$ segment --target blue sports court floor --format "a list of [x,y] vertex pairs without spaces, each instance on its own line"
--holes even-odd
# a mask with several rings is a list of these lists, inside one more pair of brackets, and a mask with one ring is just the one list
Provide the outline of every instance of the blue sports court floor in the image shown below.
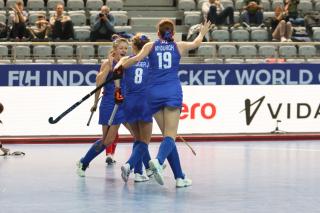
[[[128,157],[131,151],[131,144],[119,144],[116,153],[117,164],[113,166],[106,166],[104,154],[95,159],[88,169],[86,178],[77,177],[75,164],[88,148],[90,144],[18,145],[5,145],[13,151],[18,150],[26,152],[25,156],[14,156],[0,157],[0,213],[52,212],[67,213],[81,212],[85,213],[92,212],[206,212],[222,213],[226,212],[249,213],[267,213],[320,212],[320,141],[303,141],[291,142],[237,142],[191,143],[198,155],[194,157],[188,148],[182,143],[177,143],[185,173],[193,180],[193,187],[177,189],[169,166],[165,171],[165,186],[160,186],[153,179],[146,183],[134,183],[132,174],[128,183],[124,184],[120,176],[120,167]],[[149,148],[152,156],[156,153],[159,143],[152,143]]]

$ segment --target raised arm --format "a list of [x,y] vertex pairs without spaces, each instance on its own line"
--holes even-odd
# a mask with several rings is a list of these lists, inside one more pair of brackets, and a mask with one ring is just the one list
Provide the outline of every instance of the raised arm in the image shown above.
[[[96,85],[97,87],[104,83],[108,74],[112,67],[112,59],[110,63],[110,58],[103,62],[102,64],[96,78]],[[96,111],[98,102],[99,101],[99,97],[101,92],[101,89],[95,93],[94,101],[94,105],[93,105],[90,110],[91,112]]]
[[180,53],[184,53],[184,52],[189,50],[194,49],[200,46],[204,37],[207,33],[212,27],[211,23],[212,22],[208,21],[201,25],[200,33],[199,34],[194,41],[190,42],[177,42],[177,47],[178,45],[179,51]]
[[[153,43],[155,42],[150,42],[146,44],[145,44],[141,50],[138,54],[132,57],[127,60],[122,64],[121,64],[123,68],[127,68],[135,64],[143,59],[147,56],[148,56],[153,46]],[[120,67],[120,63],[119,65],[117,64],[114,69],[118,69]]]

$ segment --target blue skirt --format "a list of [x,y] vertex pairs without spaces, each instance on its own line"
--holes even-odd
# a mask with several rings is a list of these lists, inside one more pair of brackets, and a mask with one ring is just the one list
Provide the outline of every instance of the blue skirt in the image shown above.
[[[113,96],[103,96],[99,107],[99,124],[102,125],[108,125],[108,122],[110,118],[115,105]],[[118,125],[126,122],[124,111],[124,104],[120,104],[113,120],[112,125]]]
[[140,121],[148,122],[152,122],[152,113],[151,113],[149,105],[147,101],[146,94],[144,93],[133,93],[131,94],[126,94],[125,99],[125,108],[124,108],[126,119],[128,123],[134,123]]
[[167,82],[162,84],[150,85],[148,91],[148,102],[150,106],[151,111],[152,115],[156,113],[165,107],[183,108],[182,107],[182,102],[183,98],[182,89],[180,82],[176,83],[177,82]]

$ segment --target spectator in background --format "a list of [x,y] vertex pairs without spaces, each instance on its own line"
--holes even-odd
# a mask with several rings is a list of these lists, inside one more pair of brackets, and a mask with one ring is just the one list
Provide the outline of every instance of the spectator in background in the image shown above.
[[263,10],[262,12],[263,7],[264,6],[260,5],[260,0],[246,0],[244,1],[245,5],[241,14],[241,16],[242,22],[244,26],[249,28],[251,26],[263,26],[262,21],[263,23]]
[[204,2],[202,6],[202,11],[204,18],[204,20],[208,20],[213,24],[217,25],[221,25],[226,24],[226,21],[228,17],[229,19],[229,26],[234,27],[239,27],[240,25],[234,23],[234,10],[231,6],[224,8],[225,7],[221,4],[220,0],[209,0],[208,2]]
[[285,0],[285,4],[284,8],[286,15],[286,21],[290,21],[293,25],[302,26],[304,26],[304,18],[300,17],[299,18],[298,5],[301,2],[298,0]]
[[35,39],[45,40],[48,39],[49,29],[50,31],[50,25],[48,21],[46,20],[45,15],[40,13],[39,15],[38,13],[37,21],[35,23],[36,28],[33,28],[29,27],[28,29],[30,33],[32,38]]
[[273,40],[284,42],[287,41],[291,41],[292,31],[292,26],[290,22],[286,22],[285,20],[285,16],[286,14],[283,8],[280,5],[275,8],[275,17],[273,17],[273,19],[271,23],[272,30],[272,34]]
[[94,25],[93,26],[91,31],[90,38],[91,41],[102,40],[111,41],[112,39],[112,35],[116,33],[114,27],[115,23],[115,19],[114,18],[110,13],[110,9],[106,6],[105,5],[101,7],[100,12],[97,16],[96,16]]
[[12,16],[12,28],[10,34],[10,38],[19,39],[26,39],[29,35],[27,30],[26,25],[28,18],[28,14],[24,9],[23,1],[19,0],[18,0],[12,8],[11,8],[13,11],[14,12]]
[[55,40],[66,40],[73,39],[74,37],[74,33],[73,24],[70,17],[66,15],[64,15],[64,6],[62,3],[58,3],[56,6],[55,14],[50,18],[50,23],[52,31],[52,39]]

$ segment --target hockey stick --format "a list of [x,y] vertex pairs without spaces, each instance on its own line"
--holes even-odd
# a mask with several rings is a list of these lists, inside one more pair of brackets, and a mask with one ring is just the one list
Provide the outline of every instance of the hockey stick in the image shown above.
[[[113,121],[119,106],[120,105],[116,104],[115,105],[112,112],[110,117],[108,121],[108,124],[106,132],[106,137],[107,135],[107,134],[111,125],[112,125]],[[101,149],[101,146],[103,146],[103,140],[102,143],[98,144],[95,148],[97,151]]]
[[[88,127],[90,125],[91,121],[92,118],[95,111],[92,111],[88,120],[87,125]],[[102,97],[101,95],[98,100],[99,101]]]
[[58,122],[65,116],[72,111],[82,103],[86,100],[92,95],[94,94],[104,86],[108,83],[114,80],[114,77],[110,77],[112,78],[108,79],[102,84],[97,87],[85,96],[79,101],[74,104],[65,111],[62,113],[56,118],[50,117],[48,120],[50,124],[54,124]]
[[178,138],[179,136],[180,140],[186,144],[195,156],[196,156],[196,152],[195,151],[191,146],[183,137],[179,135]]

